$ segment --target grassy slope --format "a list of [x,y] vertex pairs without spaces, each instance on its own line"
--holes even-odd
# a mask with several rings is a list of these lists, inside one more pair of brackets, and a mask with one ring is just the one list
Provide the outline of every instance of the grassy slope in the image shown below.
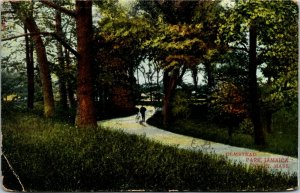
[[[240,165],[233,165],[218,157],[180,150],[174,147],[164,146],[141,137],[120,132],[109,131],[102,128],[81,130],[64,123],[53,120],[47,120],[34,115],[16,115],[12,118],[3,120],[2,132],[3,136],[3,150],[23,183],[27,191],[85,191],[141,189],[162,191],[170,189],[208,191],[216,190],[220,191],[263,190],[284,190],[291,187],[295,187],[297,183],[297,177],[276,176],[269,174],[264,171],[252,169],[248,171]],[[3,172],[5,176],[11,172],[3,163]]]
[[[200,120],[176,120],[173,126],[165,129],[173,132],[190,136],[213,141],[241,147],[243,147],[265,151],[289,156],[298,157],[298,132],[297,107],[285,110],[284,109],[274,114],[273,119],[273,127],[274,131],[270,134],[267,134],[267,145],[263,147],[254,145],[253,137],[251,135],[242,133],[243,132],[235,131],[234,132],[231,139],[229,140],[227,128],[221,127],[217,124],[206,121]],[[146,122],[152,125],[163,128],[162,122],[162,118],[160,114],[156,114]]]

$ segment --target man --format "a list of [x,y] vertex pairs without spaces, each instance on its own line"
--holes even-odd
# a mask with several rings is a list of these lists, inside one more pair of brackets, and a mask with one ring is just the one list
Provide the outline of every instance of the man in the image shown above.
[[143,105],[140,109],[140,111],[142,118],[142,122],[145,122],[145,115],[146,109]]

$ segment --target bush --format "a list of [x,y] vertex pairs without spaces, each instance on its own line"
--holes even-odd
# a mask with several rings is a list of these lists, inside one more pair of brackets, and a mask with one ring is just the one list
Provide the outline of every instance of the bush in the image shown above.
[[245,134],[252,135],[254,134],[254,127],[252,122],[250,118],[248,118],[244,119],[240,124],[239,127],[238,132]]
[[172,103],[173,108],[172,109],[172,113],[175,118],[179,118],[186,119],[190,116],[189,101],[187,94],[183,91],[179,90],[177,90]]
[[[80,129],[52,120],[47,120],[33,115],[19,116],[13,121],[5,120],[2,128],[3,136],[3,151],[19,176],[27,191],[110,191],[136,189],[142,189],[154,191],[165,191],[172,189],[195,191],[224,191],[285,190],[298,184],[296,176],[290,177],[283,175],[273,175],[261,169],[249,169],[237,164],[230,163],[223,158],[212,155],[206,155],[199,152],[192,152],[158,144],[140,136],[126,134],[122,132],[111,131],[101,128],[91,130],[87,129]],[[2,163],[3,173],[8,173],[9,169]]]

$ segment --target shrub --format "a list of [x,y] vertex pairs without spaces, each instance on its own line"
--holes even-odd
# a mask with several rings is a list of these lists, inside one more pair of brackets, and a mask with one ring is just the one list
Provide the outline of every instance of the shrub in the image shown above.
[[187,119],[190,116],[189,101],[188,97],[189,98],[185,92],[180,90],[177,90],[172,103],[172,113],[174,117],[179,118]]
[[253,135],[254,131],[253,123],[252,122],[250,118],[247,118],[245,119],[240,123],[238,131],[241,133],[251,135]]

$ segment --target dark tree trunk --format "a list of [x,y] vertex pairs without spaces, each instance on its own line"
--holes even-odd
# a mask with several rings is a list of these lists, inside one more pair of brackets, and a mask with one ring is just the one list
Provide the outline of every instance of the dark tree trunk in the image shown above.
[[176,86],[178,85],[182,86],[183,82],[183,77],[187,69],[187,67],[185,66],[183,66],[180,74],[179,69],[178,71],[178,75],[177,79]]
[[[28,37],[29,36],[25,36],[26,52],[26,59],[27,77],[28,84],[27,88],[28,92],[27,99],[27,108],[29,109],[33,109],[34,105],[34,70],[33,51],[33,45],[30,41]],[[25,24],[24,27],[25,34],[27,34],[27,28]]]
[[[276,111],[274,111],[269,107],[267,107],[267,109],[265,113],[265,117],[266,121],[265,119],[266,125],[266,129],[267,133],[272,133],[273,129],[272,128],[272,121],[273,113]],[[270,77],[268,77],[268,79],[267,83],[268,87],[272,87],[272,82]]]
[[77,42],[77,51],[79,55],[78,62],[77,87],[77,102],[78,102],[76,118],[75,123],[78,127],[97,127],[97,123],[96,119],[93,92],[94,88],[93,87],[94,79],[92,61],[93,63],[93,41],[92,18],[92,1],[82,1],[76,0],[76,20]]
[[207,95],[209,96],[211,93],[213,89],[214,85],[213,69],[211,64],[210,63],[206,63],[205,66],[207,78]]
[[198,82],[198,71],[197,67],[195,67],[191,69],[192,75],[194,86],[195,92],[197,90]]
[[159,95],[160,91],[159,78],[159,74],[160,70],[158,67],[156,70],[157,75],[156,79],[156,83],[157,91],[156,89],[157,97],[156,95],[157,99],[157,102],[161,101],[160,100],[160,93]]
[[61,105],[63,109],[67,110],[68,109],[67,98],[67,88],[66,83],[64,77],[60,76],[59,77],[59,86],[60,98],[61,96],[60,101]]
[[134,65],[135,67],[134,63],[130,63],[132,64],[129,64],[129,81],[130,85],[129,87],[130,91],[129,100],[131,100],[131,102],[135,105],[136,98],[135,93],[136,79],[134,75]]
[[266,129],[268,133],[272,133],[272,113],[274,112],[270,111],[267,111],[265,116],[266,118]]
[[256,70],[257,72],[257,60],[256,56],[257,38],[256,26],[252,24],[250,27],[250,40],[249,61],[249,88],[250,110],[250,114],[254,127],[254,136],[255,144],[260,145],[265,145],[265,134],[263,130],[261,118],[261,111],[259,101],[258,88]]
[[175,93],[175,91],[177,84],[179,73],[179,69],[175,69],[171,70],[165,70],[164,73],[163,81],[164,83],[164,88],[163,113],[163,123],[166,128],[170,123],[172,119],[172,103]]
[[[63,109],[68,109],[67,102],[67,95],[66,82],[65,65],[64,61],[62,45],[58,42],[57,45],[58,58],[59,68],[58,66],[59,71],[57,75],[58,75],[59,81],[59,85],[60,97],[60,102]],[[62,30],[61,21],[61,13],[58,11],[56,11],[55,22],[56,32],[60,37],[64,39],[64,35]]]

